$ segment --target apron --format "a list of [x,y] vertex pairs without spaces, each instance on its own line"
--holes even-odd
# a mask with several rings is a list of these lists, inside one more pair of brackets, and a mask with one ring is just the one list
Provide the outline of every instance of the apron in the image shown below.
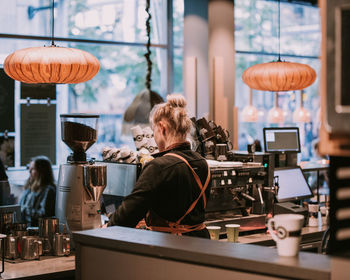
[[176,157],[182,160],[188,166],[192,173],[198,186],[201,191],[197,198],[190,206],[183,216],[175,222],[168,221],[160,217],[153,211],[149,210],[146,215],[146,221],[147,229],[157,231],[171,233],[177,235],[181,235],[188,232],[201,230],[206,227],[204,223],[199,224],[195,225],[180,225],[181,221],[192,211],[197,204],[200,198],[204,199],[203,200],[204,210],[207,202],[206,200],[205,191],[207,189],[210,179],[210,169],[208,165],[208,174],[204,186],[202,184],[198,176],[190,165],[186,159],[179,155],[174,153],[168,153],[163,156],[171,156]]

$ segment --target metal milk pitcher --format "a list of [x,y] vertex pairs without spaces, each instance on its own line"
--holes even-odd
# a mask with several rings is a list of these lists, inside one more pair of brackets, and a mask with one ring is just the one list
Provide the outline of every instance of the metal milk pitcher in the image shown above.
[[63,233],[57,233],[54,235],[53,244],[54,255],[59,256],[68,256],[70,253],[70,238],[69,234]]
[[52,253],[53,245],[53,238],[55,234],[59,232],[59,219],[57,218],[40,218],[39,221],[39,236],[43,238],[44,246],[44,254],[48,254]]
[[19,238],[18,236],[8,235],[10,236],[6,236],[5,241],[5,258],[10,259],[14,259],[19,258],[18,246],[18,242]]
[[39,258],[42,253],[42,242],[38,237],[32,236],[23,236],[21,240],[21,258],[26,260],[30,260],[39,259]]
[[7,234],[9,230],[9,225],[10,227],[13,223],[15,218],[15,213],[13,212],[11,213],[0,213],[0,233]]

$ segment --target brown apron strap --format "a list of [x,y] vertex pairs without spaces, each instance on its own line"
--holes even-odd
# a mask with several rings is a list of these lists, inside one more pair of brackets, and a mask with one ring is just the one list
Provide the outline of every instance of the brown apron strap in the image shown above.
[[206,200],[205,191],[207,188],[209,184],[210,178],[210,169],[208,165],[208,173],[207,178],[203,187],[199,177],[191,166],[186,159],[179,155],[174,153],[168,153],[164,155],[166,156],[168,155],[171,156],[176,157],[180,159],[186,163],[186,164],[190,169],[195,179],[197,184],[201,191],[198,197],[191,205],[186,212],[175,224],[177,224],[179,225],[182,220],[192,211],[198,202],[201,197],[203,198],[204,209],[206,206]]
[[183,233],[187,233],[193,231],[198,231],[203,229],[206,228],[205,224],[203,223],[196,225],[188,226],[190,225],[180,225],[173,223],[171,224],[170,222],[169,226],[165,227],[166,226],[154,226],[146,227],[149,229],[153,231],[165,232],[181,236]]

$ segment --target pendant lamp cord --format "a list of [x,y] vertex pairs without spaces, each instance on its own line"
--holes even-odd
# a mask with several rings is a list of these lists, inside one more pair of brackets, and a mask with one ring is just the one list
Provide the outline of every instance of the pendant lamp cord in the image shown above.
[[150,37],[151,39],[151,26],[150,28],[151,15],[149,9],[150,11],[150,0],[146,0],[146,7],[145,11],[147,12],[148,16],[146,22],[147,42],[146,47],[147,51],[144,55],[146,59],[147,63],[147,69],[145,85],[147,90],[149,90],[151,93],[151,83],[152,79],[151,78],[152,68],[151,53],[150,48],[151,42]]
[[280,23],[281,25],[280,20],[280,0],[278,0],[278,62],[281,62],[280,49]]
[[51,46],[55,46],[54,41],[54,0],[52,0],[51,18],[51,31],[52,35],[51,42]]

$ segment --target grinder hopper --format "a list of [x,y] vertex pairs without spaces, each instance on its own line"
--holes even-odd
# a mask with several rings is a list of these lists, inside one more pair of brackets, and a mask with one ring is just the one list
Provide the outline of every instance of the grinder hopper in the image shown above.
[[66,145],[70,147],[74,154],[69,158],[69,161],[74,162],[86,162],[86,152],[97,140],[97,126],[99,115],[83,114],[61,114],[61,136],[62,140]]
[[83,169],[83,185],[90,199],[94,201],[98,201],[106,186],[106,165],[99,165],[86,161],[86,152],[97,140],[97,126],[99,115],[85,114],[61,114],[61,133],[63,142],[69,146],[74,153],[68,157],[68,161],[74,164],[75,163],[84,164]]

